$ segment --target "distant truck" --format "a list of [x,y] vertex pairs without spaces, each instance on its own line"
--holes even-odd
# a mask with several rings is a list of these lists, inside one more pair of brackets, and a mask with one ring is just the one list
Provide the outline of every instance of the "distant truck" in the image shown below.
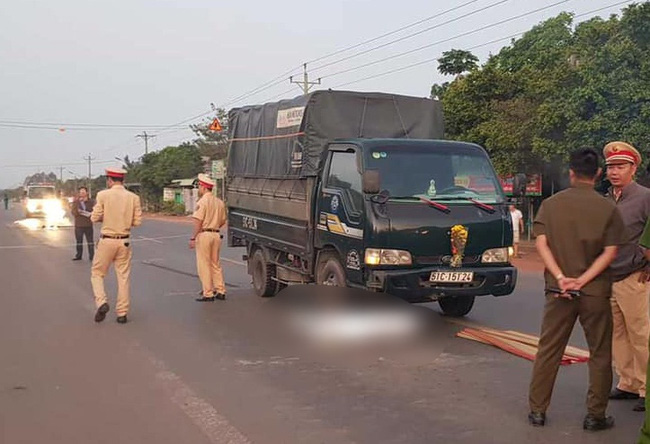
[[24,209],[26,218],[47,218],[53,215],[58,215],[62,210],[62,206],[60,201],[57,197],[55,185],[50,183],[32,183],[24,186]]
[[366,93],[328,90],[310,93],[290,100],[232,109],[229,113],[230,148],[227,167],[228,245],[245,247],[247,264],[255,292],[260,296],[272,296],[289,284],[309,283],[353,287],[386,292],[412,302],[438,302],[445,315],[464,316],[472,309],[476,295],[511,295],[516,285],[517,271],[510,262],[513,233],[506,198],[485,149],[470,143],[443,140],[443,118],[440,103],[434,100],[381,93]]

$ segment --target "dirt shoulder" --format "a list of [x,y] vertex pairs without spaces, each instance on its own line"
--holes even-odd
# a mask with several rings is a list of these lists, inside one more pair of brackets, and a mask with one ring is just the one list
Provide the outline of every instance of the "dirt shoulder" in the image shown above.
[[194,220],[189,216],[180,216],[168,215],[160,213],[149,213],[147,212],[142,214],[145,219],[159,220],[164,221],[183,223],[191,224]]

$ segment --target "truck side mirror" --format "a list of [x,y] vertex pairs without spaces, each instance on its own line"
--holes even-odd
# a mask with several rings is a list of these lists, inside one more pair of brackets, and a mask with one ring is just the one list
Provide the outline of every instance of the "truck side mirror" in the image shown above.
[[521,173],[516,174],[513,180],[513,197],[520,197],[525,195],[527,183],[527,178],[525,174]]
[[380,192],[380,176],[378,170],[367,170],[363,172],[362,181],[362,188],[364,193],[371,194],[376,194]]

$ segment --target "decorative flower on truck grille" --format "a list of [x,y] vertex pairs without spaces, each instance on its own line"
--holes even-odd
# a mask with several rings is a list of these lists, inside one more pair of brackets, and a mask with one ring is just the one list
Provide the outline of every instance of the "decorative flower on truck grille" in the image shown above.
[[468,237],[468,229],[461,225],[456,225],[451,228],[450,239],[451,239],[452,259],[449,266],[457,268],[461,266]]

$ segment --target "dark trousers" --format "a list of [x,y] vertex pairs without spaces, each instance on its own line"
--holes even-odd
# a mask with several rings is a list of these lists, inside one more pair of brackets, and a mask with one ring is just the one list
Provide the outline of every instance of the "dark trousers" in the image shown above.
[[589,385],[586,402],[588,413],[602,418],[606,411],[613,378],[612,367],[612,334],[613,324],[610,300],[605,296],[592,296],[584,295],[572,300],[557,297],[547,294],[538,352],[534,364],[529,394],[530,411],[546,412],[550,402],[552,393],[562,356],[570,338],[576,319],[581,322],[589,348],[590,356],[588,363],[589,375]]
[[88,249],[89,258],[92,260],[94,256],[94,239],[93,226],[83,227],[77,227],[76,225],[75,229],[76,245],[77,257],[81,258],[83,250],[83,238],[85,235]]

